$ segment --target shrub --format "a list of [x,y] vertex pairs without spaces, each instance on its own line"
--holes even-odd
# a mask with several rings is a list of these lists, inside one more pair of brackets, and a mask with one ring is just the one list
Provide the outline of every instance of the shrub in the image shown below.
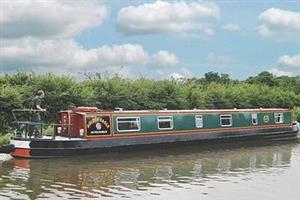
[[294,107],[292,111],[293,111],[294,120],[298,120],[296,121],[300,122],[300,107]]
[[0,145],[7,144],[9,143],[12,136],[11,134],[1,134],[0,132]]

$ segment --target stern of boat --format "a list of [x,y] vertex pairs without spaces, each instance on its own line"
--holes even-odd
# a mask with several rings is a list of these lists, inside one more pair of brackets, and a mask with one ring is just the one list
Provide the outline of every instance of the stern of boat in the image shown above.
[[14,157],[29,158],[31,157],[30,150],[30,145],[31,141],[29,140],[18,140],[15,139],[11,140],[10,144],[13,145],[14,145],[14,147],[11,152],[10,154]]
[[296,121],[294,122],[293,123],[293,131],[296,131],[297,133],[297,138],[300,138],[300,123]]

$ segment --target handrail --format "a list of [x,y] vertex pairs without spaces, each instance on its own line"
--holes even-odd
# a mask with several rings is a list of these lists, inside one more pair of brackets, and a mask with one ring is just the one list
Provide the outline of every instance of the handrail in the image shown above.
[[[39,122],[23,121],[15,121],[12,123],[15,123],[19,125],[23,124],[27,126],[26,127],[25,138],[27,138],[27,133],[28,135],[30,125],[34,126],[35,125],[40,125],[41,127],[41,135],[43,132],[43,128],[45,125],[52,126],[53,126],[53,127],[55,131],[55,127],[62,126],[67,126],[69,130],[72,125],[73,124],[65,124],[49,123]],[[57,132],[53,131],[52,138],[54,140],[56,135],[55,133]],[[16,131],[14,136],[16,137],[17,132]],[[70,134],[69,133],[69,138],[71,138]],[[17,131],[19,128],[18,126],[18,128]]]
[[34,112],[47,112],[43,110],[33,109],[13,109],[12,112],[13,117],[15,121],[18,121],[17,116],[16,118],[15,112],[31,112],[29,113]]
[[[47,123],[42,122],[38,122],[26,121],[14,121],[11,123],[21,124],[36,125],[46,125]],[[48,125],[50,125],[49,123]]]
[[[73,124],[66,124],[48,123],[41,122],[27,121],[22,121],[18,120],[15,114],[17,113],[15,112],[27,112],[31,113],[40,112],[47,112],[43,110],[33,109],[13,109],[12,112],[13,117],[15,121],[11,122],[17,124],[18,126],[17,130],[19,130],[24,131],[24,127],[22,128],[21,129],[20,125],[25,125],[26,130],[25,132],[25,136],[27,139],[27,135],[29,132],[30,126],[40,126],[40,133],[43,134],[43,127],[47,125],[53,127],[54,129],[53,133],[52,138],[54,141],[56,134],[57,130],[55,130],[55,127],[62,126],[67,126],[68,130],[68,135],[71,139],[70,128],[72,125]],[[17,133],[18,132],[15,132],[15,137]]]
[[19,111],[25,111],[23,112],[28,111],[37,111],[44,112],[46,111],[35,109],[13,109],[12,112]]

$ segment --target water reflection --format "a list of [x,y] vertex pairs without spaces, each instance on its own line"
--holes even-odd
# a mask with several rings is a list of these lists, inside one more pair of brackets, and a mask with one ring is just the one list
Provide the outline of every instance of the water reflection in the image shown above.
[[[181,188],[187,185],[194,187],[206,185],[210,180],[229,181],[230,177],[241,177],[254,172],[272,172],[273,168],[287,169],[291,164],[292,150],[299,147],[299,143],[288,144],[251,146],[238,146],[233,148],[223,147],[202,150],[197,146],[175,148],[166,150],[154,151],[145,151],[133,153],[118,153],[94,156],[90,157],[81,157],[60,159],[38,160],[30,160],[14,159],[10,162],[3,163],[0,167],[0,199],[5,198],[29,199],[44,198],[100,198],[121,197],[125,198],[142,196],[144,192],[150,191],[151,188],[160,188],[167,191],[176,188]],[[153,192],[152,195],[160,195]]]

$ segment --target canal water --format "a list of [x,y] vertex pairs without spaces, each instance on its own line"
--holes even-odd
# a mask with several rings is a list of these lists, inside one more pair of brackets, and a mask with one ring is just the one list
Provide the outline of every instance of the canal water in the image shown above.
[[260,144],[239,144],[215,145],[203,148],[198,145],[180,146],[171,148],[125,153],[112,153],[100,155],[58,159],[38,159],[34,160],[16,159],[0,163],[0,199],[109,199],[178,200],[218,199],[222,200],[227,199],[251,200],[255,199],[270,200],[300,200],[300,142],[276,143],[272,142]]

